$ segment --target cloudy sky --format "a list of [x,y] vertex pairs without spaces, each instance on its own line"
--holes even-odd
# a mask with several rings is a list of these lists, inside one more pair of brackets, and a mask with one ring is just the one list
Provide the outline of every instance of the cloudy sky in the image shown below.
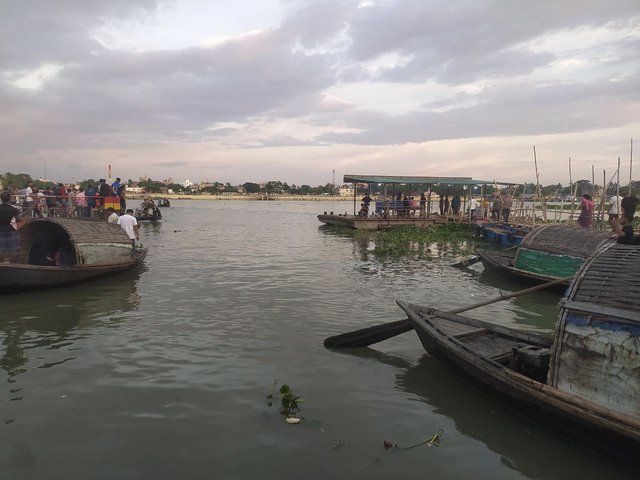
[[535,144],[542,183],[568,183],[568,158],[572,159],[573,179],[590,179],[593,165],[599,181],[604,170],[613,175],[620,156],[628,180],[631,139],[640,139],[640,2],[636,0],[179,0],[0,0],[0,170],[72,181],[106,176],[111,163],[114,177],[220,181],[236,183],[277,179],[296,184],[323,184],[348,174],[467,176],[508,181],[535,181],[533,150]]

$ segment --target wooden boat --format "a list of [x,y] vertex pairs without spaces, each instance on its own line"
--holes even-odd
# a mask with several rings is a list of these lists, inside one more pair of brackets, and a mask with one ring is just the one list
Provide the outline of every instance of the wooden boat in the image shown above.
[[506,224],[490,223],[486,223],[478,225],[478,234],[483,237],[490,243],[505,247],[510,247],[519,246],[527,234],[531,231],[530,227],[516,226]]
[[158,221],[162,219],[162,213],[158,207],[152,199],[148,198],[143,201],[139,207],[135,210],[134,215],[137,221]]
[[582,266],[561,304],[561,312],[553,337],[525,331],[520,331],[460,315],[439,311],[432,308],[397,302],[412,322],[425,349],[435,357],[459,369],[465,375],[506,399],[522,413],[530,413],[577,442],[635,467],[640,468],[640,297],[636,294],[640,280],[640,246],[606,244]]
[[[591,256],[600,246],[614,242],[609,233],[560,224],[550,224],[537,227],[525,236],[521,243],[516,249],[500,251],[495,251],[480,249],[476,251],[486,269],[490,269],[523,280],[535,282],[544,282],[560,278],[572,277],[587,258]],[[565,288],[570,284],[568,280],[563,287]]]
[[0,263],[0,293],[8,293],[25,290],[57,287],[80,282],[130,269],[141,262],[146,257],[147,249],[133,248],[130,240],[121,227],[107,222],[68,218],[44,218],[30,220],[22,224],[18,231],[22,243],[15,261],[10,263]]

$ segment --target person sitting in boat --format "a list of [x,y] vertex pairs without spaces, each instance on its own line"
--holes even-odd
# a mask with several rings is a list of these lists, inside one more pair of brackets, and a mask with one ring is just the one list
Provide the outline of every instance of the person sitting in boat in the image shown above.
[[622,215],[618,218],[611,219],[611,224],[613,231],[617,236],[617,243],[631,245],[636,244],[640,244],[640,236],[634,236],[634,230],[632,225],[630,221],[626,215]]
[[152,196],[146,195],[143,202],[141,208],[143,217],[144,216],[152,216],[157,214],[158,207],[156,205],[151,197]]
[[368,216],[368,209],[365,203],[361,203],[361,207],[358,213],[358,216],[361,218],[367,218]]
[[118,215],[112,207],[107,208],[107,222],[117,224],[118,219],[119,217]]
[[1,204],[0,205],[0,261],[7,262],[15,261],[20,245],[20,238],[15,227],[21,220],[19,210],[11,204],[11,193],[8,191],[3,191],[0,195]]

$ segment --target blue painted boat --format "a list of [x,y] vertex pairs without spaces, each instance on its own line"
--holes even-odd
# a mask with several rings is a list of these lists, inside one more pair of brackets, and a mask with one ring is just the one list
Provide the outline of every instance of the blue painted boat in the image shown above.
[[480,233],[488,242],[505,247],[510,247],[519,246],[527,233],[531,230],[529,227],[519,226],[514,226],[506,224],[487,223],[479,225]]

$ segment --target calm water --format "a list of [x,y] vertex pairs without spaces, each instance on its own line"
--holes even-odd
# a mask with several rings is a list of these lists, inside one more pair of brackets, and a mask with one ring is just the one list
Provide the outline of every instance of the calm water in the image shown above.
[[[479,264],[463,272],[452,267],[454,256],[432,260],[379,260],[372,254],[370,241],[321,226],[315,216],[325,210],[350,210],[346,203],[276,202],[175,202],[166,210],[163,224],[143,226],[142,241],[150,250],[144,269],[66,289],[1,297],[0,360],[2,379],[0,390],[0,478],[5,479],[304,479],[406,479],[633,478],[630,474],[520,418],[467,385],[425,353],[415,334],[408,333],[366,349],[337,352],[325,350],[321,343],[329,335],[403,318],[395,298],[447,308],[471,304],[519,287],[483,273]],[[498,303],[472,312],[477,317],[550,329],[555,319],[557,295],[542,293]],[[304,397],[301,414],[307,422],[293,427],[264,399],[276,379]],[[406,447],[431,436],[440,428],[445,429],[441,446],[403,451],[383,450],[384,439]]]

